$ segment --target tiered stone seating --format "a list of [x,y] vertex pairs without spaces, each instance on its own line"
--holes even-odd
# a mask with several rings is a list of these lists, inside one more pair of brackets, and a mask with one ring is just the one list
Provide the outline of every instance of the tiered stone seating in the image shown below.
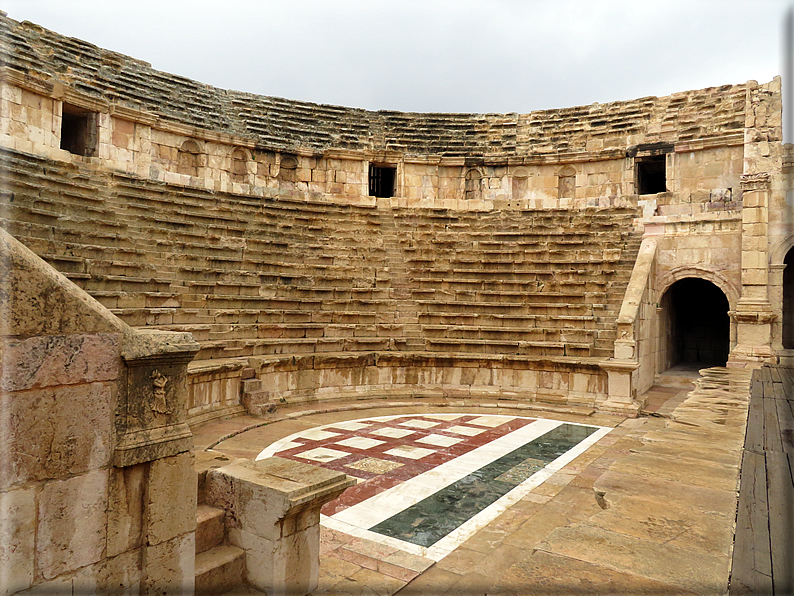
[[475,156],[490,155],[515,156],[586,151],[588,138],[625,151],[624,137],[644,133],[647,121],[660,122],[665,131],[678,131],[678,141],[717,137],[743,128],[746,87],[739,85],[671,95],[521,114],[478,114],[410,113],[390,111],[373,112],[360,109],[311,103],[220,89],[182,77],[154,70],[151,65],[33,25],[0,16],[0,30],[6,43],[0,49],[0,59],[12,69],[22,73],[40,73],[42,80],[67,78],[81,92],[103,99],[112,88],[114,101],[137,106],[164,119],[195,127],[246,136],[265,148],[289,148],[296,143],[317,149],[334,148],[368,150],[376,140],[378,148],[413,155]]
[[457,213],[425,218],[421,223],[408,214],[400,228],[411,279],[411,293],[417,305],[418,321],[427,351],[453,351],[490,354],[520,354],[542,356],[609,357],[614,339],[614,321],[639,243],[631,234],[632,210],[613,210],[602,212],[593,210],[581,213],[559,211],[512,213]]
[[31,156],[8,153],[2,181],[14,199],[2,215],[10,230],[129,324],[192,332],[202,346],[198,359],[385,351],[548,357],[604,358],[611,355],[616,315],[639,243],[631,234],[632,210],[467,213],[441,210],[391,210],[284,198],[251,198],[169,186],[110,174],[86,176],[74,165],[56,165]]

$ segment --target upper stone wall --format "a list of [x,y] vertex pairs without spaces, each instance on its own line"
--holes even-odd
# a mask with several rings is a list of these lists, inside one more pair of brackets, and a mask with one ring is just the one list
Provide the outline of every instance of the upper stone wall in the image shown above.
[[207,130],[251,139],[259,148],[321,150],[330,148],[363,151],[391,151],[407,155],[424,155],[497,160],[518,157],[542,159],[556,155],[626,148],[633,145],[660,141],[678,143],[741,134],[744,126],[746,85],[734,85],[633,100],[519,114],[451,114],[374,111],[297,101],[221,89],[156,70],[149,64],[43,28],[28,22],[17,22],[0,12],[0,60],[6,68],[40,79],[63,83],[82,93],[155,114],[162,119]]

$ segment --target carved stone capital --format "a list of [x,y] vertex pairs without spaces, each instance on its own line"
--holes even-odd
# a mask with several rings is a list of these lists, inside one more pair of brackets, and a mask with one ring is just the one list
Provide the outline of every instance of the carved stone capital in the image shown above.
[[758,172],[760,173],[744,174],[741,175],[741,187],[744,192],[769,190],[771,185],[771,175],[767,172]]

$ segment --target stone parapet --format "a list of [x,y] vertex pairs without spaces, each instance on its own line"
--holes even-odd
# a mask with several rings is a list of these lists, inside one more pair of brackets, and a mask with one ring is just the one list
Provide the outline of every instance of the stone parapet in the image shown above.
[[231,544],[246,550],[246,580],[252,586],[273,595],[301,595],[311,593],[318,585],[319,561],[319,524],[321,507],[355,484],[355,480],[342,473],[289,460],[275,457],[258,461],[240,460],[229,465],[208,472],[205,487],[207,504],[225,509],[228,534]]
[[40,594],[91,593],[192,594],[197,479],[192,463],[192,437],[186,423],[186,367],[198,348],[188,333],[137,332],[0,228],[0,390],[5,406],[0,414],[4,460],[0,468],[0,509],[4,512],[0,540],[0,594],[31,590]]

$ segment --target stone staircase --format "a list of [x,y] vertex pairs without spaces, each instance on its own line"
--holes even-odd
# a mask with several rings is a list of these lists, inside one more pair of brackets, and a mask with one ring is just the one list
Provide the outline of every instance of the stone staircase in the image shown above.
[[224,523],[224,510],[203,504],[199,504],[197,510],[195,581],[195,594],[214,595],[224,594],[244,585],[245,554],[242,549],[225,544],[226,531]]

